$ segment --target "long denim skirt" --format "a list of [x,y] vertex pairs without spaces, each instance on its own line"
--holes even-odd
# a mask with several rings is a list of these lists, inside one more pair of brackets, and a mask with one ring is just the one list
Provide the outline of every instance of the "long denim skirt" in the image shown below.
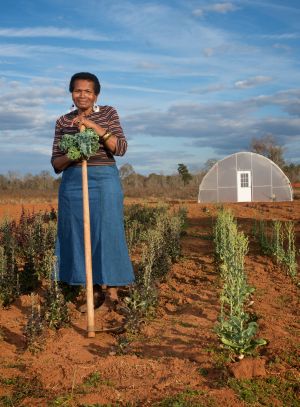
[[[88,166],[88,176],[91,234],[93,280],[93,284],[98,284],[112,286],[121,286],[128,285],[134,281],[134,275],[132,266],[129,256],[125,237],[123,213],[123,193],[120,181],[118,169],[115,165],[107,165],[103,166]],[[85,285],[86,281],[85,270],[82,189],[82,168],[73,166],[64,170],[59,191],[58,220],[58,227],[56,247],[56,252],[58,268],[58,274],[57,279],[72,285]]]

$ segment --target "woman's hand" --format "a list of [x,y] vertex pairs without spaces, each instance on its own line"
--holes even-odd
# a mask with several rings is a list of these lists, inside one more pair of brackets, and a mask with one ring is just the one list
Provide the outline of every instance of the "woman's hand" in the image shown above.
[[[85,126],[85,128],[89,128],[94,130],[97,132],[96,130],[97,124],[91,120],[87,119],[84,115],[78,115],[78,116],[74,118],[71,124],[72,126],[76,126],[80,129],[83,126]],[[104,128],[103,131],[105,131]]]
[[[77,126],[80,131],[82,125],[83,127],[92,129],[99,135],[100,139],[100,141],[105,134],[106,134],[107,130],[104,128],[98,125],[94,122],[93,121],[88,119],[83,115],[81,114],[74,118],[72,122],[72,126]],[[106,142],[104,142],[105,147],[111,151],[113,153],[115,152],[117,139],[113,134]]]

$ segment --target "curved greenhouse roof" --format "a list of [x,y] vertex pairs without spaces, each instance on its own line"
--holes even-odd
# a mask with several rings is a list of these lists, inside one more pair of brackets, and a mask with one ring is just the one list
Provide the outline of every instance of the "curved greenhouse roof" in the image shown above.
[[199,188],[198,202],[240,202],[281,201],[292,201],[292,188],[289,180],[280,168],[271,160],[261,155],[250,152],[238,152],[226,157],[215,164],[204,177]]

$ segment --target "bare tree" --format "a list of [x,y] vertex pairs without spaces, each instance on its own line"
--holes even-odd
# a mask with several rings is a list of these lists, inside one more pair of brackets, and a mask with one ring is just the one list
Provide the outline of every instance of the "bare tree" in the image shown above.
[[284,168],[286,163],[283,157],[284,151],[284,147],[276,143],[275,137],[271,134],[267,134],[259,139],[253,138],[251,141],[251,145],[250,147],[251,151],[264,156],[268,158],[277,164],[280,168]]

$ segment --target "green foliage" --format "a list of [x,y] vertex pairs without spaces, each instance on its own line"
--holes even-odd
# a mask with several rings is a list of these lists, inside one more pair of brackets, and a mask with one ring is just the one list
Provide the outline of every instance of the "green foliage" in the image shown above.
[[250,316],[246,311],[247,303],[249,303],[249,297],[253,293],[254,289],[248,285],[246,275],[244,271],[244,258],[248,250],[248,240],[243,233],[238,231],[238,228],[231,212],[222,209],[219,211],[214,229],[214,237],[216,256],[220,263],[220,269],[223,282],[223,288],[220,296],[221,310],[219,320],[216,326],[216,331],[223,345],[241,357],[254,351],[257,346],[265,345],[267,341],[255,338],[258,327],[256,322],[250,320]]
[[102,378],[101,374],[97,371],[90,373],[85,379],[84,378],[83,385],[86,387],[96,388],[101,385],[109,386],[113,386],[113,383],[109,380]]
[[[156,403],[152,404],[153,407],[217,407],[217,404],[206,394],[202,391],[194,390],[186,389],[188,390],[183,391],[172,396],[170,396]],[[200,395],[202,400],[204,401],[199,401]]]
[[27,321],[27,323],[24,329],[24,333],[26,340],[26,344],[31,353],[36,353],[42,350],[43,345],[42,344],[42,339],[43,341],[42,335],[44,331],[44,324],[43,319],[41,313],[41,309],[40,304],[36,301],[35,296],[31,293],[31,313]]
[[253,230],[253,234],[254,236],[257,240],[260,246],[263,253],[263,254],[267,255],[271,255],[272,249],[271,243],[269,238],[268,235],[268,226],[265,221],[260,220],[258,223],[255,219],[255,222]]
[[72,160],[83,159],[89,159],[91,156],[96,154],[99,148],[99,137],[95,131],[91,129],[87,129],[83,131],[73,135],[67,134],[63,135],[62,139],[59,146],[62,151],[66,152],[68,157]]
[[[27,398],[38,399],[43,397],[47,397],[47,392],[42,386],[40,382],[37,377],[30,379],[25,378],[18,376],[13,379],[10,384],[11,389],[9,395],[4,395],[0,396],[0,405],[4,407],[20,406],[26,404],[23,404],[23,400]],[[33,402],[32,406],[33,405],[38,405]],[[3,382],[0,378],[0,382],[3,383]]]
[[[136,282],[131,288],[129,294],[125,299],[127,310],[127,330],[132,331],[138,330],[140,325],[144,318],[153,315],[157,301],[157,292],[156,285],[158,281],[165,277],[170,269],[172,263],[176,261],[180,254],[180,235],[186,220],[186,213],[182,207],[177,213],[170,213],[166,206],[159,206],[155,208],[148,208],[135,205],[127,210],[127,221],[124,227],[128,228],[135,224],[135,239],[130,240],[140,244],[142,249],[141,262],[136,277]],[[128,230],[126,234],[128,237]]]
[[3,307],[7,307],[11,303],[13,302],[15,298],[19,295],[19,282],[18,275],[15,268],[9,268],[7,263],[7,259],[4,248],[0,245],[0,303]]
[[190,174],[186,165],[182,163],[179,164],[177,169],[180,176],[184,184],[185,185],[189,183],[192,179],[192,175]]
[[287,271],[293,279],[297,279],[297,265],[295,241],[296,240],[295,235],[294,224],[291,222],[286,222],[285,226],[286,238],[286,249],[284,259],[283,261]]
[[287,379],[279,376],[277,377],[260,378],[249,380],[239,380],[231,378],[228,381],[228,385],[239,395],[240,399],[245,401],[249,406],[253,405],[254,406],[279,406],[300,407],[299,393],[300,379],[292,376]]
[[284,270],[291,276],[293,280],[297,282],[297,252],[295,244],[295,234],[294,225],[291,221],[283,222],[275,220],[270,224],[260,221],[258,228],[255,223],[254,236],[257,239],[264,254],[274,258],[277,264],[281,265]]
[[[58,329],[66,325],[70,322],[70,319],[66,302],[61,290],[58,284],[56,275],[54,275],[54,278],[49,280],[48,283],[47,293],[46,294],[44,307],[45,309],[44,315],[44,319],[49,327],[53,329]],[[51,263],[54,264],[54,261]]]
[[52,266],[52,260],[56,235],[56,217],[53,211],[48,213],[26,214],[23,210],[19,222],[6,220],[0,224],[0,294],[0,303],[5,306],[10,304],[20,294],[30,292],[38,287],[41,280],[49,276],[49,271]]

